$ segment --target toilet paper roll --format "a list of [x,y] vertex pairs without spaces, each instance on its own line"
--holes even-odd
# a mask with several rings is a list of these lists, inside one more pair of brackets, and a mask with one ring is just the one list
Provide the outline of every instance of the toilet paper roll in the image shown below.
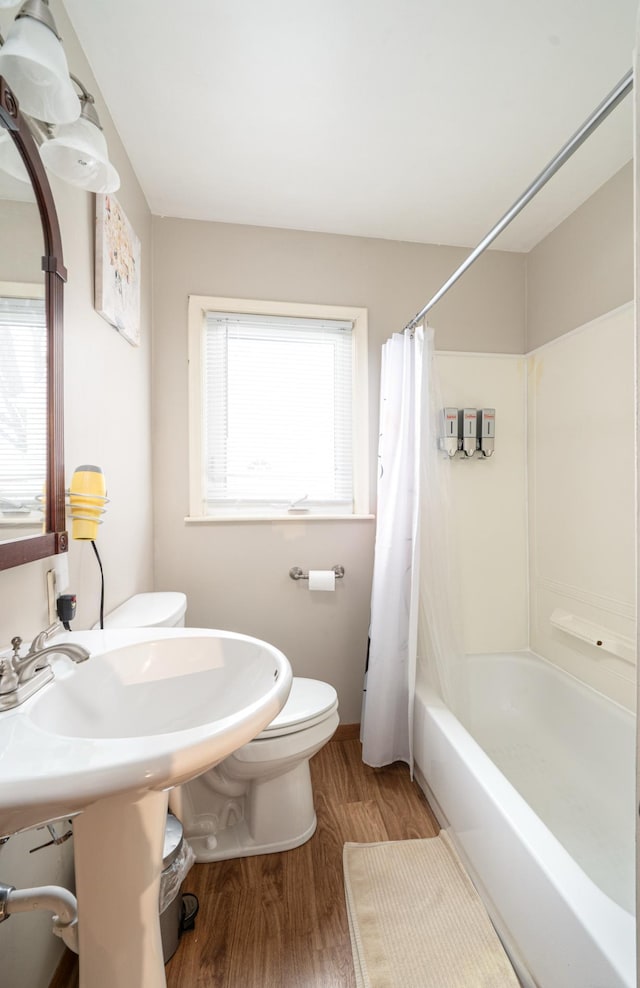
[[310,591],[335,591],[335,580],[336,578],[334,570],[309,570],[309,578],[308,585]]

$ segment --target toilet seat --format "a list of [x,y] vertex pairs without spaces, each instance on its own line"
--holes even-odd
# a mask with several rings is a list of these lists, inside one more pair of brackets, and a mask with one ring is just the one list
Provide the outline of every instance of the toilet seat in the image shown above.
[[313,727],[327,719],[337,708],[338,699],[336,691],[330,684],[312,679],[294,677],[288,699],[280,712],[268,726],[254,740],[264,740],[276,737],[280,737]]

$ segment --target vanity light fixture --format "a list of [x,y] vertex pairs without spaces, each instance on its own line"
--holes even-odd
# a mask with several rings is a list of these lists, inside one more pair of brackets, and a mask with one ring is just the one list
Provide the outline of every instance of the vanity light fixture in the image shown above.
[[75,76],[70,76],[80,90],[81,113],[78,120],[55,127],[54,136],[41,143],[40,152],[45,167],[59,177],[71,184],[92,192],[101,193],[113,193],[120,187],[120,179],[117,171],[109,160],[106,142],[95,106],[95,99]]
[[[45,166],[54,174],[71,184],[90,192],[113,193],[121,186],[118,172],[109,160],[107,145],[95,106],[94,98],[77,78],[69,73],[66,58],[49,5],[49,0],[25,0],[18,12],[6,40],[0,36],[0,73],[13,91],[29,123]],[[2,152],[0,143],[0,169],[16,177],[11,154]],[[0,0],[0,8],[15,6],[15,0]]]
[[80,101],[71,82],[65,53],[47,0],[25,0],[17,14],[7,37],[0,50],[0,73],[16,94],[23,112],[40,120],[55,124],[70,123],[79,117],[81,109]]

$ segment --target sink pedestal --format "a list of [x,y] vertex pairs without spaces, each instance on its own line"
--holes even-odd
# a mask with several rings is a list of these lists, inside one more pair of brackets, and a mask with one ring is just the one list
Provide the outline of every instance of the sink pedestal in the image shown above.
[[74,821],[74,844],[79,943],[79,988],[166,988],[159,918],[159,893],[168,800],[168,792],[147,791],[140,793],[129,793],[102,799],[85,809]]

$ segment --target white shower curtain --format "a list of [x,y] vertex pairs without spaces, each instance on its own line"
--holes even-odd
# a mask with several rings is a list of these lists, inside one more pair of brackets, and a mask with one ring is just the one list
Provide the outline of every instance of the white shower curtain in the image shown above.
[[394,335],[382,348],[377,521],[371,609],[369,658],[362,715],[363,761],[369,765],[380,766],[399,760],[413,767],[413,707],[414,703],[419,589],[420,457],[420,429],[423,385],[424,347],[432,347],[432,331],[418,327],[414,332]]

